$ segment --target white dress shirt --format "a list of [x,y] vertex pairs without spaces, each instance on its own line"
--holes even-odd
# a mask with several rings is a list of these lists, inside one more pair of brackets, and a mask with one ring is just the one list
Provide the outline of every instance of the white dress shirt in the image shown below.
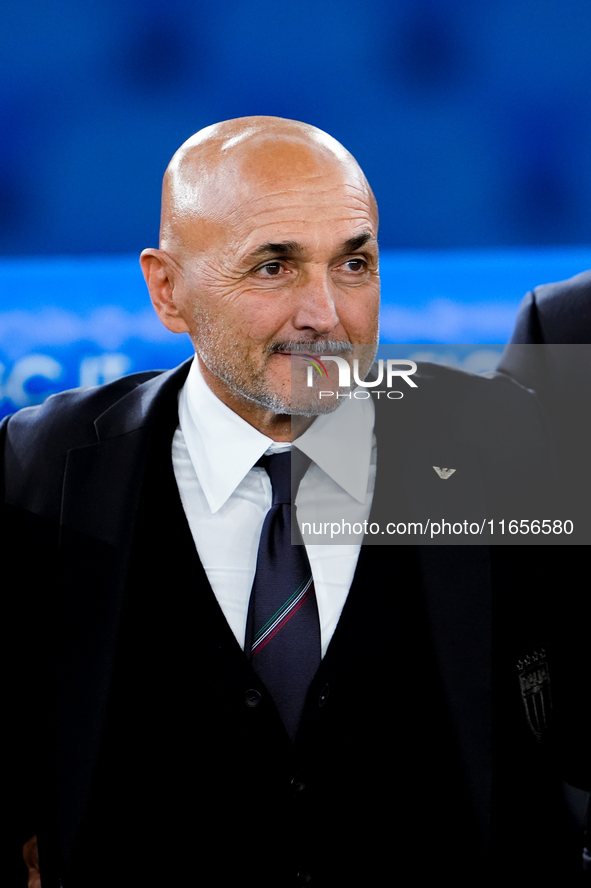
[[[279,443],[262,434],[218,399],[204,380],[196,358],[179,396],[179,424],[172,442],[172,462],[181,500],[198,553],[215,596],[239,644],[243,648],[249,599],[255,573],[259,541],[264,518],[272,503],[271,485],[266,469],[254,466],[261,456],[290,449],[292,444]],[[314,460],[303,479],[296,499],[299,523],[319,517],[318,505],[327,503],[351,520],[362,522],[369,517],[375,480],[376,456],[373,401],[369,399],[362,401],[344,401],[334,413],[319,416],[297,440],[297,447]],[[359,535],[351,545],[306,545],[315,585],[320,620],[322,652],[324,656],[346,600],[358,559],[361,540]],[[339,442],[357,440],[354,450],[339,447]]]

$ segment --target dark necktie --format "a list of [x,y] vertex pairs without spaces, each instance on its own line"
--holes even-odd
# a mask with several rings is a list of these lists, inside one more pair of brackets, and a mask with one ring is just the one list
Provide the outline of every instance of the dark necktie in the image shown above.
[[[291,739],[295,739],[308,688],[320,662],[320,632],[317,605],[310,565],[304,545],[292,545],[292,523],[299,537],[293,502],[301,479],[309,462],[299,451],[294,450],[294,482],[292,487],[292,456],[290,451],[261,458],[259,465],[264,465],[270,477],[273,494],[272,506],[265,518],[260,539],[256,571],[249,603],[245,649],[251,659],[253,667],[269,691]],[[295,462],[299,469],[296,479]]]

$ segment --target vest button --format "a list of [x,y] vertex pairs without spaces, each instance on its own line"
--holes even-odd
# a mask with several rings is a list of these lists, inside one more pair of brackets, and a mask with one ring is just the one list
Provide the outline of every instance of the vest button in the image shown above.
[[293,791],[294,795],[302,792],[305,788],[305,783],[300,777],[296,776],[291,779],[291,787]]
[[323,707],[325,704],[328,698],[330,688],[328,682],[323,688],[320,694],[318,703],[319,707]]
[[245,693],[244,697],[244,701],[247,707],[252,708],[256,707],[260,704],[262,697],[260,692],[255,689],[248,689]]

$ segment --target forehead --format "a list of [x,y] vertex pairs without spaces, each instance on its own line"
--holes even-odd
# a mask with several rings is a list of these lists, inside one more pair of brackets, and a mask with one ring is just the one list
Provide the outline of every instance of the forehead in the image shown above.
[[377,236],[377,216],[372,195],[360,170],[354,163],[329,162],[309,151],[285,150],[279,148],[264,155],[251,156],[233,172],[233,199],[228,202],[225,229],[228,241],[240,243],[246,252],[262,241],[276,242],[295,240],[305,244],[337,245],[363,230]]
[[294,183],[285,182],[266,192],[257,191],[244,200],[228,220],[226,232],[229,240],[244,240],[245,249],[252,245],[255,240],[278,241],[294,239],[304,243],[339,243],[350,238],[357,230],[367,230],[376,235],[375,217],[366,193],[359,187],[329,186],[316,181],[308,187],[301,179]]
[[313,148],[305,144],[269,140],[256,148],[224,159],[218,165],[208,191],[209,212],[205,214],[209,221],[206,241],[211,248],[221,247],[245,254],[263,242],[297,241],[313,249],[318,246],[334,247],[362,231],[369,231],[377,237],[377,215],[373,198],[361,170],[350,156],[339,158],[323,149]]

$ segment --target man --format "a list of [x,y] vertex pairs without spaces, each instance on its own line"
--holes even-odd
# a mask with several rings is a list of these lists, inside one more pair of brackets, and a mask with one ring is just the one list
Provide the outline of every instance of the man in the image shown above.
[[591,495],[591,476],[588,457],[591,444],[591,419],[588,408],[591,373],[591,273],[583,272],[566,281],[539,286],[525,296],[520,306],[513,333],[500,361],[499,370],[536,392],[553,439],[553,446],[560,482],[562,506],[570,514],[581,542],[588,541],[590,534],[588,502]]
[[[165,327],[192,337],[198,359],[166,374],[138,374],[99,389],[64,393],[3,423],[7,535],[29,576],[10,627],[27,627],[28,646],[12,708],[36,715],[35,731],[16,731],[11,755],[17,763],[13,797],[32,881],[39,876],[34,850],[38,845],[43,888],[140,884],[358,885],[452,876],[456,885],[488,884],[491,855],[501,869],[532,877],[558,869],[569,880],[568,827],[557,821],[553,785],[540,782],[541,752],[526,721],[515,660],[542,655],[537,634],[546,602],[540,601],[533,618],[523,603],[524,580],[534,578],[539,566],[483,546],[434,547],[284,546],[290,512],[275,469],[292,440],[312,464],[301,481],[296,502],[310,501],[317,482],[378,527],[412,514],[420,490],[420,510],[484,510],[511,486],[522,503],[536,496],[547,453],[536,405],[528,393],[505,378],[483,379],[428,366],[417,377],[417,398],[375,401],[357,413],[347,393],[323,400],[317,385],[307,386],[307,364],[322,356],[331,390],[338,389],[336,358],[357,359],[359,380],[368,374],[377,342],[379,293],[376,202],[362,171],[341,145],[312,126],[274,118],[247,118],[207,127],[180,148],[165,174],[160,249],[144,250],[141,261],[153,304]],[[291,611],[280,608],[281,623],[260,655],[268,597],[301,569],[312,579]],[[339,470],[323,453],[322,434],[339,450],[357,435],[363,458],[344,456]],[[494,586],[500,635],[492,648],[491,598]],[[269,670],[265,656],[281,651]]]
[[[585,271],[567,280],[536,287],[523,297],[510,341],[503,354],[499,369],[536,393],[552,432],[564,507],[585,531],[588,540],[589,504],[591,493],[591,472],[588,467],[591,447],[591,415],[589,409],[589,388],[591,381],[591,272]],[[583,628],[589,624],[589,596],[575,583],[565,582],[566,577],[586,574],[586,548],[576,552],[558,571],[562,594],[570,600],[563,613],[577,614],[577,619],[570,618],[558,632],[564,640],[562,647],[569,652],[561,658],[569,675],[570,693],[574,702],[571,710],[579,715],[569,729],[570,736],[578,738],[581,749],[590,745],[588,712],[583,702],[588,696],[588,672],[584,653],[588,646],[588,638]],[[584,863],[587,874],[591,879],[591,808],[588,795],[591,780],[587,772],[582,781],[574,774],[571,782],[587,791]],[[583,820],[585,793],[573,794],[572,804],[578,806],[578,819]]]

